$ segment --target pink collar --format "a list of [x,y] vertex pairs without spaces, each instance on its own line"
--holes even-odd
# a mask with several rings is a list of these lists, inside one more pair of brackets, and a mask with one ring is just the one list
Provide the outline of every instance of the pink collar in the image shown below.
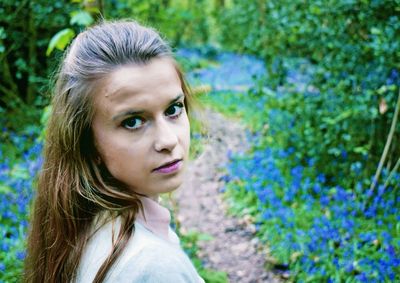
[[140,209],[135,219],[146,228],[155,234],[167,240],[171,239],[169,238],[169,228],[171,217],[169,210],[161,205],[155,201],[147,197],[140,197],[143,206],[144,216]]

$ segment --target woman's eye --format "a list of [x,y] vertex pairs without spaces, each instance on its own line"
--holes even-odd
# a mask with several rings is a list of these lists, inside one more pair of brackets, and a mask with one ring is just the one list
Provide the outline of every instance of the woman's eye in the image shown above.
[[183,103],[179,102],[178,102],[168,107],[168,108],[165,112],[166,115],[172,118],[177,118],[182,112],[184,107]]
[[131,130],[137,129],[141,127],[144,123],[144,120],[142,118],[138,117],[131,117],[126,119],[120,124],[125,128]]

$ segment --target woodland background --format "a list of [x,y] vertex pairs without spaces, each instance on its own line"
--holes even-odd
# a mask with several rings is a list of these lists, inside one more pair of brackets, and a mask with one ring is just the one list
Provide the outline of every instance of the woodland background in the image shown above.
[[[34,192],[35,176],[40,167],[42,142],[51,89],[51,82],[64,49],[78,32],[102,19],[132,18],[156,28],[166,37],[177,52],[177,59],[188,73],[204,69],[192,78],[193,86],[219,74],[215,68],[222,53],[250,57],[249,69],[259,61],[265,67],[255,75],[252,85],[237,91],[218,91],[222,83],[210,83],[211,91],[203,102],[228,116],[239,117],[248,127],[253,149],[239,156],[231,156],[231,164],[226,170],[226,195],[232,203],[232,212],[239,216],[251,214],[258,228],[258,236],[270,246],[272,255],[289,272],[291,280],[302,282],[388,282],[400,280],[400,126],[398,121],[400,104],[400,0],[329,0],[323,1],[279,0],[238,0],[88,1],[0,0],[0,7],[0,174],[0,282],[17,282],[21,272],[30,204]],[[231,70],[239,81],[241,76],[232,61]],[[201,134],[193,132],[194,139],[201,139]]]

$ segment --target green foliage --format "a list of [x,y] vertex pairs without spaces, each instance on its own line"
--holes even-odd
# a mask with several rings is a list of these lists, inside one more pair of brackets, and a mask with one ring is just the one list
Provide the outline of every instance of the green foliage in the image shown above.
[[[293,114],[294,125],[284,130],[280,127],[282,137],[276,136],[283,149],[296,145],[297,155],[304,162],[310,158],[316,158],[316,169],[331,175],[337,172],[350,172],[350,167],[364,159],[364,178],[374,170],[383,148],[393,116],[399,83],[400,55],[400,3],[396,1],[349,1],[345,0],[331,1],[314,1],[310,4],[303,1],[238,1],[220,11],[217,24],[221,29],[218,39],[230,48],[243,52],[249,52],[263,57],[268,66],[269,78],[266,84],[274,89],[278,89],[280,97],[268,105],[267,109],[277,108],[286,113]],[[400,153],[397,139],[390,152],[391,159],[389,163],[394,164]],[[287,80],[294,70],[299,70],[305,78],[302,82],[297,79]],[[287,58],[306,58],[307,62],[302,64]],[[387,110],[378,109],[383,105],[387,105]],[[295,89],[300,83],[304,83],[304,87]],[[341,159],[341,155],[346,156],[346,160]],[[396,137],[400,133],[397,128]]]
[[245,122],[251,130],[255,132],[264,130],[266,125],[265,113],[261,111],[254,111],[255,105],[255,101],[254,97],[250,94],[245,92],[236,92],[225,91],[217,93],[213,92],[200,96],[200,100],[203,104],[212,109],[223,114],[232,119],[236,119]]
[[[316,1],[286,0],[224,1],[152,0],[104,1],[104,7],[90,1],[3,0],[0,10],[0,121],[5,130],[0,133],[2,153],[7,155],[9,169],[1,171],[10,180],[22,188],[21,183],[26,181],[26,173],[18,164],[43,130],[39,122],[44,106],[48,104],[48,83],[63,50],[81,29],[97,21],[101,15],[108,19],[119,18],[133,18],[159,29],[174,46],[185,43],[190,45],[213,43],[239,52],[256,54],[265,61],[269,75],[252,90],[240,93],[227,91],[205,95],[200,99],[215,109],[244,120],[252,131],[262,138],[254,150],[272,148],[290,150],[294,153],[283,158],[280,165],[287,182],[291,177],[290,168],[297,166],[311,167],[307,177],[313,180],[320,172],[326,176],[327,194],[330,198],[336,194],[334,186],[341,185],[356,196],[356,201],[362,200],[383,149],[392,119],[400,81],[400,2],[387,0],[373,1],[358,0]],[[356,254],[356,258],[368,257],[378,260],[382,249],[382,235],[386,226],[399,220],[393,218],[380,225],[370,219],[358,222],[354,237],[348,240],[361,245]],[[281,262],[290,263],[293,270],[301,270],[300,260],[303,254],[289,252],[281,243],[284,233],[273,227],[285,224],[275,218],[263,226],[260,232],[273,244],[274,254]],[[232,182],[236,189],[232,205],[235,211],[245,211],[256,216],[261,203],[245,186],[253,187],[257,180],[250,178],[241,183]],[[331,217],[332,212],[316,205],[305,207],[302,199],[284,203],[294,210],[295,227],[306,230],[314,217]],[[23,247],[22,231],[12,244],[10,236],[3,242],[14,246],[0,255],[7,265],[7,271],[2,280],[15,281],[22,266],[17,254]],[[335,252],[327,256],[309,258],[318,266],[324,263],[329,274],[334,274],[338,282],[345,280],[347,272],[332,265],[332,255],[343,260],[347,256],[333,243],[329,243]],[[400,129],[397,125],[384,169],[386,173],[393,169],[400,154]],[[186,71],[215,65],[214,57],[206,58],[200,56],[195,60],[178,59]],[[226,274],[203,271],[199,259],[194,260],[206,282],[226,282]],[[194,121],[192,134],[194,155],[201,150],[201,124]],[[357,235],[366,230],[377,231],[375,241],[357,241]],[[321,274],[305,275],[300,272],[295,278],[309,280],[322,280]],[[15,187],[1,183],[0,196],[8,196]],[[366,267],[355,261],[351,268],[352,275],[365,271]],[[388,197],[395,198],[399,180],[394,178],[388,183],[395,189]],[[292,231],[296,242],[303,243],[310,240]],[[282,199],[289,188],[273,187]],[[7,235],[13,235],[17,232],[16,226],[7,225]],[[391,234],[398,238],[400,225],[396,225]],[[190,235],[187,242],[197,242],[198,236]],[[29,160],[24,160],[27,169],[30,165]],[[18,207],[13,205],[10,211],[15,212]]]
[[183,57],[176,57],[176,59],[182,69],[183,69],[184,73],[187,73],[194,70],[199,69],[206,68],[206,67],[214,65],[216,63],[208,58],[199,57],[196,61],[196,58],[195,60]]
[[50,116],[52,110],[52,106],[50,104],[43,109],[42,115],[40,121],[41,126],[41,130],[40,134],[38,138],[40,142],[44,142],[47,130],[47,123]]
[[0,53],[4,53],[5,49],[5,47],[3,43],[3,41],[6,37],[6,35],[5,31],[3,27],[0,27]]
[[46,56],[47,45],[52,35],[58,30],[65,27],[68,21],[68,14],[71,10],[72,6],[69,2],[55,1],[50,2],[41,0],[30,1],[16,0],[18,1],[3,0],[0,9],[0,109],[5,113],[0,120],[3,125],[8,129],[16,132],[25,131],[24,128],[37,125],[40,118],[40,108],[48,103],[48,80],[58,61],[54,59],[61,54],[56,54],[50,58]]
[[300,0],[294,1],[240,1],[220,11],[219,25],[223,31],[220,33],[221,41],[233,48],[262,55],[265,59],[274,60],[277,56],[302,57],[310,58],[315,62],[324,62],[331,68],[354,70],[363,66],[356,66],[361,61],[369,60],[379,56],[383,62],[393,66],[398,66],[398,61],[394,60],[398,54],[396,48],[398,44],[396,37],[399,31],[399,3],[395,1],[348,1],[342,0],[326,2],[327,1],[314,1],[310,4]]
[[[326,94],[320,93],[315,86],[290,81],[292,74],[288,72],[288,81],[274,91],[266,87],[255,86],[246,93],[213,92],[203,98],[204,102],[211,107],[232,117],[240,117],[254,131],[252,151],[232,158],[227,168],[228,173],[223,179],[227,181],[226,196],[231,212],[240,217],[251,216],[258,228],[258,236],[267,243],[275,260],[268,263],[271,269],[283,269],[294,282],[324,282],[330,279],[336,282],[365,282],[370,279],[379,282],[390,282],[398,280],[399,225],[395,225],[398,221],[397,195],[399,175],[394,168],[392,179],[386,170],[382,179],[390,180],[385,188],[382,180],[377,186],[375,195],[371,196],[367,190],[376,164],[367,164],[370,148],[361,146],[353,148],[351,143],[360,144],[366,139],[355,126],[348,121],[354,116],[367,113],[356,113],[359,109],[345,108],[334,115],[327,115],[328,111],[335,111],[342,101],[330,91]],[[281,63],[290,70],[297,70],[296,76],[306,76],[308,71],[317,72],[318,68],[303,60],[286,59]],[[365,208],[364,203],[368,197],[372,198],[370,205]],[[336,142],[342,137],[348,144],[341,145]],[[398,89],[384,86],[376,92],[386,92],[388,88]],[[388,164],[387,168],[393,168],[393,164]]]
[[56,33],[51,39],[46,52],[46,55],[49,56],[55,48],[59,49],[59,50],[63,51],[65,48],[75,36],[75,31],[70,28],[66,28]]
[[49,80],[57,66],[61,53],[75,35],[80,32],[82,28],[89,26],[100,19],[132,18],[157,28],[175,45],[183,42],[198,43],[204,43],[213,38],[215,26],[214,11],[219,7],[208,0],[197,1],[197,2],[181,0],[151,1],[86,1],[80,0],[47,2],[43,0],[27,1],[19,0],[15,1],[3,0],[0,9],[0,106],[12,116],[21,118],[7,121],[8,128],[13,129],[27,121],[33,121],[38,122],[39,115],[24,118],[24,113],[29,113],[32,106],[40,108],[48,104],[49,100],[48,90]]
[[213,17],[214,6],[212,5],[212,1],[206,0],[195,1],[179,0],[165,0],[161,1],[155,0],[146,1],[136,0],[129,0],[127,1],[118,1],[106,3],[107,17],[116,18],[122,18],[127,17],[135,19],[143,23],[154,27],[162,33],[175,46],[187,42],[191,44],[204,43],[211,39],[215,21]]
[[3,131],[2,136],[2,142],[0,145],[0,230],[1,237],[0,258],[0,281],[7,282],[21,282],[23,266],[23,260],[25,256],[25,242],[29,213],[29,205],[32,194],[32,186],[35,179],[34,176],[40,165],[40,159],[38,156],[41,150],[41,146],[37,144],[36,137],[39,131],[31,129],[30,131],[21,131],[17,134],[9,131]]
[[[39,0],[31,1],[10,1],[4,0],[0,9],[0,108],[14,118],[5,120],[6,128],[19,131],[18,127],[31,123],[37,124],[40,116],[40,109],[48,104],[49,98],[48,92],[49,80],[57,66],[61,52],[55,53],[53,49],[63,50],[81,28],[94,23],[94,17],[91,13],[96,14],[96,10],[85,1],[55,1],[51,2]],[[67,28],[69,22],[72,27]]]
[[90,13],[86,11],[73,11],[71,14],[70,25],[74,25],[75,24],[77,25],[86,27],[91,25],[92,23],[93,25],[94,20]]
[[[70,13],[70,20],[69,22],[71,26],[76,25],[79,27],[87,27],[94,23],[94,19],[92,15],[91,15],[89,11],[93,11],[96,13],[100,12],[96,8],[94,11],[92,6],[85,6],[84,3],[82,4],[80,0],[75,0],[71,2],[81,3],[81,7],[79,10],[75,10]],[[64,28],[58,32],[52,37],[50,41],[46,52],[46,56],[49,56],[56,47],[59,51],[63,51],[66,47],[73,39],[77,33],[71,28]]]

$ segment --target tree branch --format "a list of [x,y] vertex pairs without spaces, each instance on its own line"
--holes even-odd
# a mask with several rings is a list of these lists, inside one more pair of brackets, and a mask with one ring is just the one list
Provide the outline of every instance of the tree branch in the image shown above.
[[0,98],[2,100],[6,103],[9,102],[9,98],[11,101],[11,99],[20,103],[22,103],[23,102],[19,96],[11,90],[10,90],[2,85],[0,83],[0,92],[4,93],[5,95],[5,100],[4,98]]
[[36,46],[37,34],[34,20],[33,2],[31,1],[29,5],[29,17],[27,31],[29,35],[28,49],[29,71],[28,77],[27,88],[26,101],[29,105],[33,102],[35,95],[36,89],[34,84],[29,78],[36,76],[36,68],[37,60],[36,62],[37,55]]
[[[3,67],[3,75],[2,79],[8,84],[12,92],[16,94],[18,93],[18,87],[13,78],[11,74],[11,73],[6,54],[0,58],[2,59],[0,62],[2,63]],[[0,38],[0,43],[3,44],[2,40]]]
[[400,167],[400,156],[392,170],[391,171],[387,179],[384,184],[384,188],[386,188],[388,185],[391,179]]
[[391,145],[395,130],[397,123],[400,106],[400,90],[399,90],[397,103],[396,105],[395,112],[393,117],[391,126],[382,155],[375,175],[370,187],[370,191],[368,195],[371,196],[375,188],[381,173],[384,164],[390,147]]

